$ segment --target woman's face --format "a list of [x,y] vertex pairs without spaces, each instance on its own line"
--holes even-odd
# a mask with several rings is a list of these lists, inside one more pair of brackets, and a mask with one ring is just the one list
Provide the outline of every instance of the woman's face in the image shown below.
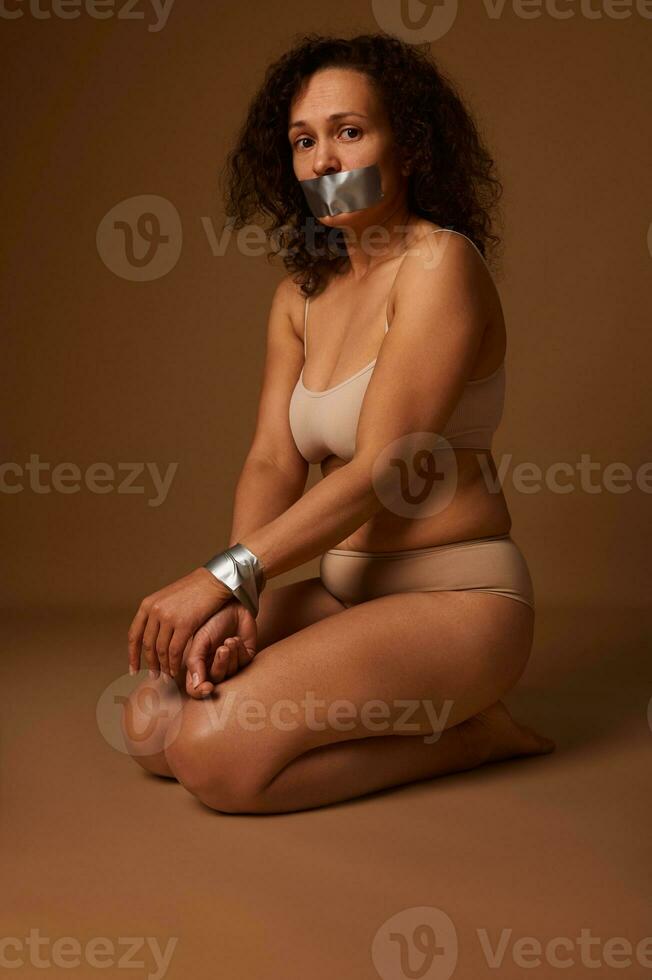
[[310,77],[291,105],[288,123],[288,138],[291,144],[294,172],[299,181],[376,164],[380,170],[383,199],[376,204],[362,210],[321,217],[317,220],[328,226],[362,229],[372,224],[379,224],[394,212],[407,183],[406,174],[401,168],[388,118],[370,79],[364,73],[351,69],[329,68],[320,70]]

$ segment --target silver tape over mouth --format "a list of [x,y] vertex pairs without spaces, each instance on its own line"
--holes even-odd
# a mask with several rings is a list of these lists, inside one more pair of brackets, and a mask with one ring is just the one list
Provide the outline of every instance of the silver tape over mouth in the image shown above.
[[361,210],[375,204],[384,197],[381,187],[380,171],[376,163],[368,166],[332,174],[327,174],[299,182],[311,211],[315,217],[332,216],[343,213]]

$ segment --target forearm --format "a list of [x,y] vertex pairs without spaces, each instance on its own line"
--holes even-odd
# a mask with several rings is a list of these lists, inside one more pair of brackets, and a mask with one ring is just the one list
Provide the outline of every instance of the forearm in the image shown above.
[[228,547],[241,541],[243,536],[248,536],[256,529],[266,525],[288,509],[300,498],[305,486],[307,474],[299,475],[294,479],[273,463],[249,457],[244,463],[235,489],[233,507],[231,530]]
[[240,538],[240,542],[259,558],[264,568],[267,580],[286,571],[299,566],[332,547],[361,526],[380,509],[381,505],[371,483],[368,466],[353,460],[337,469],[314,486],[282,514]]

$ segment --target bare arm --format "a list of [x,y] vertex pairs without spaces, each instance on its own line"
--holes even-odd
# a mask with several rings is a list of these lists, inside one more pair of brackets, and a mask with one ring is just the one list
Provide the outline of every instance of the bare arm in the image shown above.
[[277,287],[271,306],[267,330],[265,361],[254,436],[235,488],[229,546],[239,542],[242,537],[267,524],[291,507],[302,496],[310,468],[295,446],[289,425],[289,401],[303,362],[303,345],[292,325],[292,312],[296,318],[300,313],[300,298],[296,287],[287,276]]
[[392,480],[392,454],[383,452],[392,442],[419,433],[441,433],[471,373],[485,328],[481,260],[463,239],[450,235],[446,240],[413,248],[403,261],[397,276],[396,310],[392,326],[384,341],[362,404],[353,459],[326,477],[276,519],[244,536],[242,543],[260,558],[268,580],[319,555],[362,525],[383,506],[373,487]]
[[295,503],[301,496],[305,487],[306,475],[298,474],[295,478],[292,474],[282,471],[275,462],[248,456],[242,468],[235,490],[231,531],[229,538],[229,548],[253,531],[269,523]]
[[[255,531],[259,525],[265,527],[281,513],[289,511],[305,487],[309,466],[298,451],[291,434],[289,423],[289,401],[303,361],[303,342],[293,327],[301,304],[298,289],[287,276],[277,287],[268,321],[265,366],[254,437],[237,483],[230,544]],[[187,575],[143,599],[128,631],[129,664],[131,672],[138,671],[143,651],[150,670],[176,673],[190,638],[208,619],[231,599],[231,591],[201,565]]]

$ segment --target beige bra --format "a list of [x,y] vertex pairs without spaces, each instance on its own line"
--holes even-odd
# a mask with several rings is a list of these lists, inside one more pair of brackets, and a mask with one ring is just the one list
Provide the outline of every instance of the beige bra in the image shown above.
[[[349,378],[330,388],[316,393],[303,385],[303,368],[292,394],[289,407],[290,428],[298,450],[308,463],[318,463],[331,454],[347,462],[354,456],[356,433],[362,403],[377,357]],[[505,360],[488,376],[467,381],[461,396],[441,434],[453,448],[491,450],[492,436],[502,419],[505,391]],[[306,298],[304,314],[304,364],[306,353],[306,331],[309,298]],[[386,317],[385,334],[389,328]],[[483,259],[482,252],[472,243]],[[453,229],[434,229],[440,231]]]

